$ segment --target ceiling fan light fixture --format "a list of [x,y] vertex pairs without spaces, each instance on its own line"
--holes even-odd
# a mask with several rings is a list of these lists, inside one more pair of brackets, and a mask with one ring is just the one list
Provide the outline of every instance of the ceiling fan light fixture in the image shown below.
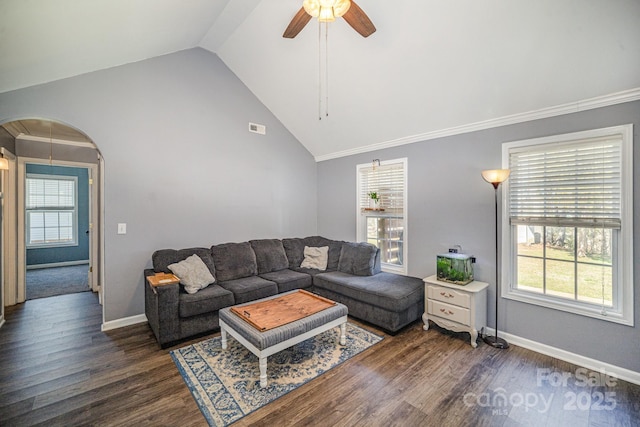
[[319,15],[320,9],[320,5],[318,0],[304,0],[303,5],[303,7],[307,14],[311,15],[313,17],[318,17]]
[[333,22],[338,17],[342,17],[349,9],[351,4],[350,0],[304,0],[303,5],[304,10],[311,16],[318,18],[318,21],[323,22]]
[[337,17],[342,17],[347,23],[350,26],[363,37],[367,37],[376,32],[375,27],[365,12],[353,0],[303,0],[303,5],[294,16],[283,33],[283,38],[294,39],[313,17],[317,17],[320,22],[329,22],[334,21]]
[[351,5],[351,1],[349,0],[336,0],[334,3],[333,8],[333,12],[335,17],[342,17],[349,9]]
[[331,22],[335,21],[335,17],[333,11],[333,9],[329,7],[324,7],[320,6],[320,12],[318,17],[318,21],[321,22]]

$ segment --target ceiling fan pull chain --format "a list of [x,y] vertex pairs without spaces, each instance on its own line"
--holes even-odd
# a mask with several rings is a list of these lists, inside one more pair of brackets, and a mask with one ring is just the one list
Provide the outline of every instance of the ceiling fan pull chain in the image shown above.
[[322,120],[322,46],[321,39],[322,26],[320,22],[318,25],[318,116],[319,120]]
[[325,22],[325,113],[327,118],[329,115],[329,105],[328,101],[329,95],[329,67],[328,62],[329,64],[328,53],[328,35],[329,27],[328,22]]

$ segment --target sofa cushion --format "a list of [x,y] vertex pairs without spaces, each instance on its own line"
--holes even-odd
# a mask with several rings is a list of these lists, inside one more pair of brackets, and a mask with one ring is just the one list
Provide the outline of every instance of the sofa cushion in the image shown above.
[[329,248],[328,246],[320,247],[311,247],[305,246],[304,251],[304,258],[300,266],[302,268],[306,268],[315,269],[323,271],[327,269],[328,259],[328,252]]
[[177,263],[184,260],[193,254],[198,255],[208,268],[211,274],[216,277],[215,265],[209,248],[195,248],[190,248],[177,250],[173,249],[163,249],[155,251],[152,256],[153,269],[157,273],[162,272],[167,273],[171,273],[171,270],[167,267],[171,264]]
[[249,242],[256,256],[257,268],[258,274],[268,273],[289,268],[289,262],[286,255],[285,250],[281,241],[277,239],[264,239],[262,240],[252,240]]
[[275,282],[269,281],[258,276],[247,277],[223,282],[219,282],[219,285],[225,289],[232,292],[235,300],[235,304],[238,304],[278,294],[278,288]]
[[295,270],[299,269],[301,264],[304,259],[304,250],[305,246],[312,247],[318,247],[329,246],[327,266],[327,270],[333,271],[337,270],[343,241],[337,241],[328,239],[321,236],[309,236],[311,237],[299,238],[287,238],[282,240],[283,245],[289,262],[289,268]]
[[212,246],[211,253],[213,259],[216,266],[216,276],[219,282],[238,279],[257,275],[257,263],[255,254],[249,242],[241,243],[228,243]]
[[424,300],[424,282],[418,278],[383,272],[372,276],[355,276],[341,272],[327,272],[318,274],[314,278],[314,287],[322,288],[358,301],[382,308],[389,311],[398,312]]
[[290,269],[301,267],[300,266],[304,258],[304,249],[305,245],[302,238],[286,238],[282,240],[282,241],[289,264]]
[[231,306],[235,304],[233,293],[219,286],[214,284],[194,294],[189,294],[185,292],[180,292],[179,297],[179,317],[189,317],[216,311],[227,306]]
[[376,258],[378,250],[376,246],[366,243],[354,243],[346,242],[342,244],[341,254],[338,267],[338,271],[359,276],[370,276],[376,273]]
[[215,282],[215,278],[211,274],[207,267],[198,255],[194,254],[184,260],[177,263],[171,264],[167,267],[180,279],[180,283],[184,286],[186,293],[193,294],[200,290],[205,288],[210,284]]
[[312,284],[312,278],[309,274],[293,271],[289,269],[285,269],[274,272],[266,273],[259,276],[265,279],[277,283],[278,293],[286,292],[291,290],[309,288]]
[[312,277],[313,277],[318,274],[325,272],[326,271],[320,271],[322,270],[303,268],[299,267],[297,268],[291,268],[292,271],[303,273],[311,276]]

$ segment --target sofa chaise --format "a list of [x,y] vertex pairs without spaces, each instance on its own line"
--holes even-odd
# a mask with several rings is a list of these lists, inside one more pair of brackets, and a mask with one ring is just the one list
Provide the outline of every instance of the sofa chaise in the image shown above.
[[379,249],[369,244],[338,241],[318,236],[301,238],[265,239],[239,243],[225,243],[208,248],[162,249],[152,254],[152,267],[144,271],[145,277],[159,273],[175,273],[176,265],[195,255],[202,261],[212,282],[194,293],[181,283],[153,287],[145,282],[145,313],[151,328],[159,344],[164,347],[179,340],[219,329],[218,311],[222,308],[274,295],[296,289],[305,289],[346,305],[350,315],[393,333],[420,318],[424,309],[424,285],[421,279],[381,271]]

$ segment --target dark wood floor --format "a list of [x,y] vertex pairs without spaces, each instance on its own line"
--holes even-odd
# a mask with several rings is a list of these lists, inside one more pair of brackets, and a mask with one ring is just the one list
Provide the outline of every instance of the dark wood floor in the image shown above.
[[[415,323],[395,336],[386,335],[382,342],[309,383],[242,419],[236,425],[409,426],[511,426],[515,425],[552,426],[640,426],[640,387],[619,380],[608,386],[588,386],[580,384],[578,367],[514,346],[507,350],[496,350],[481,342],[476,350],[469,347],[467,334],[452,334],[437,328],[424,332],[420,323]],[[166,349],[159,349],[148,326],[142,324],[107,332],[100,332],[101,310],[94,293],[80,293],[31,301],[6,309],[6,323],[0,330],[0,425],[64,425],[135,425],[200,426],[206,423]],[[564,374],[571,376],[565,385],[553,383]]]

